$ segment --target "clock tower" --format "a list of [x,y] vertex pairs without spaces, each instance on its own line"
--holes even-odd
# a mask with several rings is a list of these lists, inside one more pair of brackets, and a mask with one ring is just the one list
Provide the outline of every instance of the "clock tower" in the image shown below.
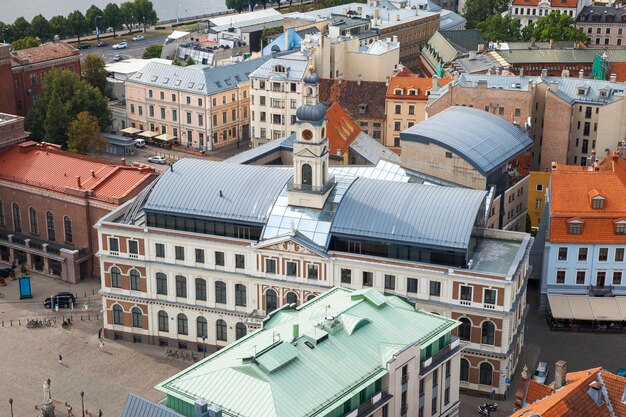
[[293,180],[289,185],[289,205],[321,209],[334,185],[334,178],[329,178],[328,170],[329,154],[326,133],[326,107],[319,100],[319,76],[310,68],[308,73],[304,78],[304,104],[297,109],[296,135],[293,153],[294,175]]

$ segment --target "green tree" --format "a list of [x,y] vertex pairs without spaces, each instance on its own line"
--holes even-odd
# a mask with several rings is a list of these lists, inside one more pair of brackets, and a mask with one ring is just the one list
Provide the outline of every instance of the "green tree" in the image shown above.
[[31,31],[30,24],[24,17],[18,17],[15,21],[11,27],[11,31],[12,39],[19,39],[27,37],[31,35]]
[[107,28],[112,26],[113,30],[114,38],[116,35],[116,30],[121,28],[123,23],[122,14],[118,5],[114,3],[110,3],[106,5],[103,11],[103,26]]
[[145,49],[145,50],[142,56],[143,59],[160,58],[162,53],[163,45],[159,44],[154,44],[149,46]]
[[146,32],[147,26],[155,25],[157,23],[158,19],[156,11],[154,10],[152,2],[149,0],[135,0],[134,5],[137,23],[143,24],[143,31]]
[[105,62],[101,55],[94,54],[89,54],[83,61],[81,64],[81,74],[83,81],[86,81],[90,85],[97,88],[102,94],[107,95],[107,74],[105,70]]
[[100,127],[96,118],[87,112],[80,112],[71,122],[67,133],[68,141],[68,148],[70,151],[82,154],[94,154],[99,155],[103,153],[107,146],[107,142],[101,134]]
[[519,41],[521,38],[521,24],[519,19],[512,19],[508,16],[502,17],[502,14],[495,14],[485,20],[477,23],[477,28],[481,33],[484,39],[488,41],[497,41],[510,42]]
[[49,103],[46,110],[46,114],[43,126],[46,134],[46,141],[58,144],[64,145],[66,141],[66,134],[69,123],[71,119],[68,114],[67,107],[61,100],[60,94],[54,94]]
[[548,15],[541,18],[535,23],[526,27],[523,32],[525,41],[533,38],[539,41],[563,41],[584,42],[588,39],[585,34],[581,29],[575,28],[575,23],[574,19],[565,14],[561,14],[558,12],[553,12]]
[[69,24],[66,17],[59,15],[60,16],[55,16],[50,19],[50,25],[52,30],[53,36],[57,35],[61,38],[66,38],[70,33]]
[[101,30],[103,25],[103,11],[96,6],[95,5],[91,5],[85,14],[86,23],[88,28],[90,28],[88,31],[95,30],[96,26]]
[[172,65],[177,66],[184,66],[183,62],[178,58],[174,58],[174,60],[172,60]]
[[196,65],[195,64],[195,62],[191,56],[187,56],[184,61],[184,66]]
[[32,37],[25,37],[27,38],[23,38],[13,41],[12,44],[11,44],[14,50],[19,50],[36,47],[40,45],[39,41],[36,38]]
[[40,39],[41,42],[45,42],[53,38],[53,33],[51,25],[48,21],[43,15],[39,14],[32,19],[31,24],[31,29],[32,35]]
[[68,31],[73,35],[77,36],[78,42],[80,45],[80,36],[84,34],[89,30],[88,27],[87,22],[84,16],[80,11],[76,10],[68,15],[67,19],[68,27]]
[[232,9],[239,13],[243,11],[248,10],[249,6],[249,0],[226,0],[226,6],[228,9]]
[[120,9],[122,22],[126,25],[129,35],[132,31],[132,25],[137,22],[136,15],[135,7],[134,3],[130,2],[125,2],[120,5]]
[[476,28],[477,23],[486,20],[493,15],[497,13],[501,13],[507,10],[508,2],[504,0],[468,0],[465,4],[463,11],[463,16],[467,19],[466,28],[468,29],[472,29]]

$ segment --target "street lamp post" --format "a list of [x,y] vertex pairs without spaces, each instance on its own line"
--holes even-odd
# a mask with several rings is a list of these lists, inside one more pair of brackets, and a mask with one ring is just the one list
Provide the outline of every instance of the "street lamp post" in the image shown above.
[[85,392],[81,390],[80,394],[81,398],[82,413],[82,417],[85,417],[84,397]]
[[96,16],[95,16],[94,20],[95,20],[96,33],[97,39],[97,44],[99,41],[99,35],[98,20],[103,16],[98,16],[100,15]]
[[11,397],[9,400],[11,415],[11,417],[13,417],[13,400]]

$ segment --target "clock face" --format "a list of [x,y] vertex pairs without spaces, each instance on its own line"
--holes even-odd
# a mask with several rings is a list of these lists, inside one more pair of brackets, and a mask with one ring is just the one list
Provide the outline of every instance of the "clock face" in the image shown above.
[[313,134],[309,129],[305,129],[302,133],[302,138],[307,141],[312,139],[313,138]]

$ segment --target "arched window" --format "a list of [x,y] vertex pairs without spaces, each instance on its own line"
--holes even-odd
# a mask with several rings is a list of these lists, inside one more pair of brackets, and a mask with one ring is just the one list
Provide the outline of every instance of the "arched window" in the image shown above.
[[110,271],[111,281],[111,287],[116,288],[121,288],[122,284],[121,279],[121,273],[120,269],[116,267],[112,267]]
[[34,207],[30,207],[29,210],[30,230],[31,234],[35,234],[35,235],[39,234],[38,228],[37,211]]
[[216,336],[217,340],[222,341],[227,341],[227,325],[225,321],[221,319],[218,319],[216,323]]
[[132,269],[129,274],[130,274],[130,289],[136,291],[140,291],[141,289],[141,278],[140,273],[136,269]]
[[242,284],[236,284],[235,287],[236,306],[246,306],[247,302],[246,290],[246,286]]
[[2,201],[0,199],[0,226],[4,226],[5,224],[5,219],[4,206]]
[[462,381],[469,382],[469,361],[463,358],[460,361],[460,380]]
[[479,383],[483,385],[487,385],[491,386],[492,384],[492,380],[493,368],[491,364],[487,362],[483,362],[480,366],[480,372]]
[[13,217],[14,231],[18,232],[22,232],[21,221],[21,217],[20,208],[18,204],[14,202],[12,205],[12,213]]
[[162,310],[158,312],[158,330],[161,332],[169,332],[169,328],[168,315],[164,310]]
[[313,89],[311,87],[307,87],[306,91],[306,95],[309,96],[311,96],[313,93]]
[[186,279],[185,277],[181,275],[177,275],[175,279],[176,281],[176,297],[186,298],[187,296],[187,292]]
[[51,241],[56,241],[56,234],[55,229],[54,216],[52,212],[48,211],[47,213],[46,211],[46,220],[47,228],[48,240]]
[[272,289],[268,289],[266,292],[266,309],[267,313],[269,313],[274,310],[278,307],[277,302],[277,293]]
[[72,222],[70,217],[65,215],[63,220],[64,224],[65,242],[70,243],[74,242],[73,241],[73,235]]
[[467,318],[464,317],[459,320],[461,324],[459,327],[458,334],[460,339],[466,341],[470,341],[471,335],[471,329],[472,325],[471,321]]
[[311,294],[307,296],[306,300],[307,302],[313,300],[316,296],[315,294]]
[[188,333],[188,320],[186,315],[182,313],[179,313],[177,317],[177,326],[178,334],[183,335],[187,335]]
[[142,328],[143,326],[143,318],[141,309],[137,307],[133,307],[132,312],[132,325],[133,327]]
[[302,185],[306,185],[311,186],[312,184],[312,167],[308,164],[303,164],[302,169]]
[[482,334],[481,343],[483,344],[494,345],[495,343],[495,325],[492,321],[487,321],[482,323]]
[[216,281],[215,284],[215,291],[216,303],[220,303],[225,304],[227,299],[226,294],[226,285],[224,282],[220,281]]
[[238,322],[236,325],[236,340],[237,340],[243,337],[247,334],[247,329],[245,324],[241,322]]
[[160,273],[156,273],[156,280],[157,294],[162,295],[167,295],[167,277],[164,273],[158,272]]
[[207,299],[207,293],[206,280],[201,278],[196,278],[195,281],[195,286],[196,300],[201,300],[206,301]]
[[207,320],[203,317],[198,317],[197,320],[197,337],[202,338],[207,338],[208,336],[207,324]]
[[292,304],[292,303],[297,305],[298,301],[298,299],[297,294],[293,292],[289,292],[286,296],[286,300],[287,304]]
[[113,324],[119,325],[123,325],[123,311],[122,307],[118,304],[115,304],[112,309],[113,313]]

